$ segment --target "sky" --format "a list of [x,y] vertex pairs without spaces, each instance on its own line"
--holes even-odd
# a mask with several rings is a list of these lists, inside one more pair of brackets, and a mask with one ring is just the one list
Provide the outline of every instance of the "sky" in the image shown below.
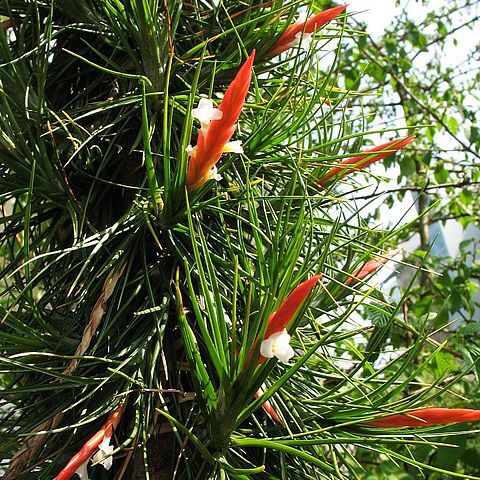
[[[350,0],[348,3],[348,12],[355,14],[355,18],[362,22],[366,22],[368,26],[368,33],[374,37],[378,37],[384,30],[389,25],[390,19],[394,17],[398,10],[395,6],[395,0]],[[378,11],[380,7],[381,12]]]
[[[388,26],[393,18],[401,12],[401,8],[395,6],[396,0],[347,0],[348,8],[348,12],[355,15],[356,19],[367,23],[368,27],[368,33],[373,37],[379,37]],[[468,29],[464,29],[457,32],[456,36],[459,41],[458,46],[450,45],[444,53],[447,58],[454,59],[458,59],[458,53],[462,54],[465,50],[464,45],[480,44],[480,27],[473,30]],[[416,21],[424,19],[428,11],[434,10],[439,7],[452,3],[448,0],[430,0],[427,7],[422,5],[418,0],[404,0],[402,3],[407,5],[409,15]],[[480,14],[480,9],[478,5],[464,11],[469,15]]]

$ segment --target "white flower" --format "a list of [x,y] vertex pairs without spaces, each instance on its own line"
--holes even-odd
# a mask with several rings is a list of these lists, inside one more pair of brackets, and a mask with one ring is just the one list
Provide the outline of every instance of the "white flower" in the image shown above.
[[79,466],[75,472],[75,474],[77,474],[80,480],[89,480],[88,472],[87,468],[88,460]]
[[192,112],[193,117],[197,119],[201,122],[202,128],[207,128],[212,120],[218,120],[222,118],[223,114],[218,108],[214,108],[212,99],[201,98],[199,102],[198,107],[193,109]]
[[216,166],[215,166],[207,173],[206,178],[206,180],[213,180],[218,181],[222,180],[223,177],[219,174],[218,174]]
[[295,35],[295,39],[289,43],[289,48],[295,47],[300,45],[303,49],[307,50],[309,47],[311,43],[312,39],[312,34],[304,32],[299,32]]
[[99,449],[92,458],[92,462],[95,463],[99,462],[107,471],[111,468],[113,461],[112,453],[114,448],[110,443],[111,437],[105,436],[101,443],[99,444],[98,449]]
[[244,151],[242,145],[241,146],[242,142],[241,140],[238,140],[234,141],[228,142],[224,145],[223,149],[223,153],[243,153]]
[[189,157],[191,157],[195,155],[197,149],[196,145],[195,147],[192,147],[192,145],[188,145],[185,150]]
[[293,348],[289,345],[290,340],[290,336],[285,329],[281,331],[273,334],[269,338],[262,341],[260,348],[260,354],[266,358],[270,358],[277,357],[281,362],[286,363],[294,356],[294,352]]

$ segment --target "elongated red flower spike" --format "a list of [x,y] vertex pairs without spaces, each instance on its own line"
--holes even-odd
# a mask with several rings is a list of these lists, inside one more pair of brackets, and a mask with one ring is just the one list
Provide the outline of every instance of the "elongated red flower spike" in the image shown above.
[[364,423],[364,425],[378,427],[390,428],[403,427],[423,427],[433,425],[443,425],[466,422],[480,421],[480,410],[470,409],[442,408],[427,408],[408,412],[408,414],[396,414],[388,416],[384,418]]
[[270,316],[265,333],[264,337],[267,338],[276,333],[285,329],[302,303],[303,303],[317,283],[322,277],[322,275],[315,275],[298,285],[282,303],[278,309]]
[[277,55],[293,47],[298,46],[301,42],[305,47],[311,42],[311,34],[318,30],[341,14],[347,7],[347,5],[342,5],[331,8],[317,14],[307,20],[300,19],[285,30],[270,50],[268,54],[271,56]]
[[317,181],[318,186],[324,186],[328,181],[334,177],[342,178],[347,175],[365,168],[373,163],[383,159],[388,156],[403,148],[414,140],[415,134],[408,137],[400,139],[396,139],[368,150],[359,155],[346,159],[339,163],[339,165],[330,169],[324,177]]
[[[287,363],[294,354],[293,348],[289,345],[290,340],[290,336],[286,330],[286,328],[299,308],[306,299],[319,280],[321,279],[322,275],[315,275],[297,286],[270,317],[268,321],[266,330],[260,348],[260,355],[256,363],[258,365],[268,358],[276,357],[283,362]],[[245,368],[248,368],[251,358],[260,339],[257,339],[247,356]]]
[[374,273],[403,250],[400,248],[396,249],[387,253],[380,257],[377,257],[367,262],[364,266],[353,271],[350,276],[346,279],[344,283],[348,285],[362,280]]
[[187,152],[190,156],[186,181],[188,190],[193,191],[211,178],[220,179],[216,172],[216,164],[220,159],[223,153],[243,153],[240,141],[229,142],[236,128],[236,123],[241,113],[250,84],[255,53],[255,49],[238,72],[236,76],[228,88],[219,107],[214,108],[212,99],[201,99],[197,108],[193,110],[193,116],[201,121],[201,127],[195,147],[188,146]]
[[[94,461],[99,461],[108,455],[113,451],[113,447],[109,445],[113,432],[118,425],[125,407],[125,401],[114,410],[110,414],[100,430],[95,433],[83,446],[78,453],[74,455],[61,471],[55,478],[55,480],[70,480],[76,473],[80,478],[80,480],[88,479],[87,465],[92,456],[94,456]],[[112,458],[110,457],[101,462],[107,470],[110,468],[112,463]]]

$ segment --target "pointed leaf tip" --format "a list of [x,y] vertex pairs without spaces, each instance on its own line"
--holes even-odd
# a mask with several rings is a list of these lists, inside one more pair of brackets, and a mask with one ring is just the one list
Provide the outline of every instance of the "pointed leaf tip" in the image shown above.
[[347,8],[347,5],[340,5],[323,11],[315,15],[309,19],[305,23],[305,33],[313,33],[314,31],[319,29],[336,18],[339,15]]
[[333,20],[347,8],[347,5],[341,5],[323,11],[316,14],[311,17],[304,22],[298,21],[289,26],[280,36],[268,53],[271,57],[277,55],[289,49],[298,45],[297,35],[303,32],[303,35],[310,35],[316,31],[320,30],[325,25]]
[[316,182],[318,186],[323,187],[328,181],[334,177],[342,178],[354,172],[356,172],[365,168],[372,164],[389,156],[400,150],[412,142],[416,137],[415,135],[411,135],[404,138],[398,138],[385,143],[366,150],[354,156],[341,161],[338,165],[333,167],[320,179]]

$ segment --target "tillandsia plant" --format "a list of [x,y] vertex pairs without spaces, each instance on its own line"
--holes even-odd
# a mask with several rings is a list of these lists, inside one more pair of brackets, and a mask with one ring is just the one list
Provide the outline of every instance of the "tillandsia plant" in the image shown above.
[[[429,362],[419,365],[414,361],[420,349],[429,349],[432,363],[445,346],[432,339],[429,325],[410,325],[401,314],[405,294],[396,302],[375,286],[374,273],[396,263],[395,229],[383,230],[362,221],[362,209],[348,199],[348,193],[373,181],[367,166],[409,146],[412,132],[364,131],[362,119],[343,109],[343,102],[359,94],[343,89],[336,66],[345,38],[364,34],[348,27],[348,8],[314,1],[213,1],[14,0],[0,2],[3,27],[0,31],[0,159],[2,294],[0,301],[2,390],[0,441],[4,479],[130,478],[135,479],[359,479],[369,470],[357,461],[358,453],[367,450],[413,468],[448,473],[415,459],[411,446],[444,447],[437,434],[442,425],[480,419],[475,406],[450,396],[455,377],[424,379]],[[379,341],[394,328],[408,332],[411,343],[384,366],[376,364]],[[375,133],[392,140],[370,150],[366,140]],[[423,428],[419,437],[407,428]],[[450,408],[439,408],[441,396]]]

